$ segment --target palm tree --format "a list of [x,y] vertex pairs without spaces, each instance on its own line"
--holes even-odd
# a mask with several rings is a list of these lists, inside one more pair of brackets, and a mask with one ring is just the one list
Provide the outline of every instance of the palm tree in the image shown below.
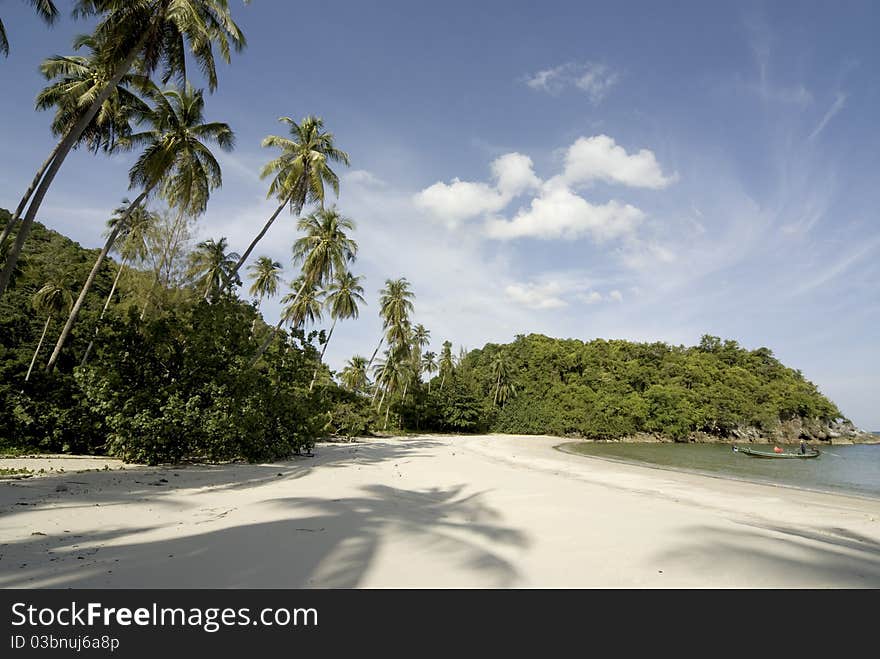
[[265,296],[273,297],[277,294],[278,286],[281,276],[282,266],[280,262],[274,260],[267,256],[260,256],[255,263],[248,267],[253,283],[249,290],[250,295],[257,298],[257,309],[259,309]]
[[[298,229],[306,233],[295,242],[293,249],[293,264],[301,264],[302,275],[298,280],[300,289],[290,301],[291,305],[296,304],[296,298],[305,290],[315,288],[334,276],[334,273],[345,270],[348,264],[355,259],[357,252],[357,243],[348,237],[346,231],[354,230],[355,224],[351,219],[341,216],[335,208],[320,209],[298,221]],[[269,346],[275,335],[286,320],[283,313],[278,323],[268,335],[250,362],[251,367],[256,363]]]
[[36,360],[51,321],[56,316],[60,316],[68,310],[72,303],[72,297],[69,291],[57,282],[47,282],[32,296],[32,304],[35,311],[39,314],[47,315],[42,333],[26,374],[25,381],[29,380]]
[[496,355],[491,364],[491,370],[494,382],[493,406],[499,404],[503,407],[508,399],[516,395],[516,391],[515,387],[510,380],[511,373],[506,353],[502,351]]
[[359,392],[366,388],[368,384],[367,371],[367,359],[359,355],[354,355],[347,363],[340,376],[343,385],[353,392]]
[[130,142],[132,146],[144,146],[143,152],[128,173],[132,188],[139,188],[143,191],[128,208],[108,237],[75,303],[46,368],[48,373],[52,371],[71,330],[86,296],[107,254],[112,247],[119,233],[127,224],[129,217],[157,187],[167,202],[194,214],[204,212],[211,191],[222,184],[221,168],[205,142],[213,142],[228,152],[234,145],[234,134],[226,123],[203,123],[204,100],[202,90],[194,90],[188,83],[184,90],[170,89],[161,91],[154,87],[149,95],[156,105],[140,119],[150,126],[146,131],[131,135]]
[[333,134],[323,131],[323,120],[310,115],[299,124],[289,117],[282,117],[278,120],[288,124],[291,138],[270,135],[263,139],[262,147],[276,147],[282,150],[281,155],[264,166],[260,178],[273,177],[267,197],[275,197],[280,203],[261,230],[240,258],[235,267],[235,272],[239,269],[268,230],[285,206],[289,206],[291,213],[298,214],[309,201],[318,202],[323,209],[325,197],[325,184],[329,184],[338,198],[339,192],[339,176],[329,167],[329,162],[340,162],[349,166],[349,155],[335,147]]
[[443,343],[441,355],[438,364],[439,373],[441,377],[441,381],[440,388],[443,388],[446,378],[453,373],[455,364],[452,352],[452,343],[448,340]]
[[101,44],[100,61],[104,66],[106,83],[90,102],[56,147],[25,212],[15,241],[9,251],[0,279],[0,297],[5,292],[12,271],[44,198],[62,164],[107,99],[136,63],[140,73],[148,77],[161,66],[163,70],[162,80],[165,84],[175,75],[180,81],[186,78],[187,43],[190,54],[206,77],[211,91],[217,86],[214,46],[216,45],[225,61],[230,62],[230,45],[239,52],[245,45],[245,38],[231,16],[227,0],[76,0],[74,15],[78,17],[95,17],[99,20],[94,31],[96,42]]
[[422,324],[418,324],[413,328],[411,337],[412,341],[413,371],[417,380],[422,374],[422,352],[430,343],[430,331],[425,328]]
[[123,198],[121,206],[114,210],[114,214],[107,222],[108,227],[104,235],[108,236],[118,226],[122,225],[117,240],[122,237],[122,244],[114,247],[121,258],[121,262],[99,317],[94,336],[88,345],[81,362],[83,366],[87,363],[100,329],[100,324],[107,312],[121,276],[127,264],[144,260],[148,252],[148,235],[158,220],[156,214],[141,206],[131,211],[126,222],[121,221],[133,203],[127,198]]
[[211,239],[199,243],[194,252],[190,256],[190,264],[188,273],[196,287],[204,290],[203,296],[205,300],[210,301],[214,292],[221,293],[230,290],[241,283],[237,275],[231,276],[232,269],[239,255],[233,252],[227,253],[228,244],[225,237],[221,237],[218,242]]
[[[74,42],[74,49],[87,48],[89,55],[54,56],[44,60],[40,67],[41,72],[51,83],[38,94],[35,105],[38,110],[56,109],[51,128],[53,135],[62,139],[38,171],[19,203],[10,221],[0,235],[0,244],[5,243],[22,214],[29,199],[44,173],[51,163],[67,132],[77,121],[93,98],[97,95],[106,83],[106,68],[99,59],[100,46],[93,36],[78,36]],[[132,113],[146,111],[146,105],[131,89],[143,89],[148,83],[148,78],[130,73],[125,75],[102,104],[98,112],[82,133],[74,148],[84,145],[95,154],[101,150],[110,151],[130,134],[130,121]]]
[[[51,0],[28,0],[35,10],[38,16],[48,25],[52,25],[56,19],[58,14],[57,8]],[[0,53],[8,57],[9,45],[6,31],[2,20],[0,20]]]
[[369,362],[371,365],[384,340],[388,340],[390,345],[398,344],[408,339],[409,325],[409,315],[414,309],[413,300],[415,296],[409,289],[409,283],[404,277],[395,280],[387,279],[384,287],[380,292],[380,315],[383,320],[383,334]]
[[291,292],[284,296],[281,301],[284,306],[282,313],[282,322],[288,322],[294,329],[307,324],[314,324],[321,320],[323,304],[321,298],[322,292],[315,286],[306,287],[306,281],[302,277],[291,283]]
[[430,394],[431,384],[431,374],[437,371],[436,353],[428,351],[422,355],[421,365],[422,371],[428,375],[428,391]]
[[[333,321],[320,355],[320,362],[323,362],[324,355],[338,320],[342,319],[357,318],[359,311],[358,304],[365,302],[363,295],[363,288],[360,284],[362,277],[353,275],[350,271],[336,272],[334,279],[327,288],[326,299],[325,303],[329,309],[329,313]],[[316,367],[310,386],[310,392],[313,388],[317,377],[318,368]]]

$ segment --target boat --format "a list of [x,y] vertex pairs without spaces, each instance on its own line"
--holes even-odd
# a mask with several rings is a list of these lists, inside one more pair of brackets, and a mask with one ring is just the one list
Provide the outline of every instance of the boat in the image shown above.
[[734,452],[742,453],[753,457],[766,458],[800,459],[815,458],[820,455],[819,449],[809,449],[806,453],[794,452],[782,452],[778,453],[769,451],[760,451],[746,447],[746,448],[734,446]]

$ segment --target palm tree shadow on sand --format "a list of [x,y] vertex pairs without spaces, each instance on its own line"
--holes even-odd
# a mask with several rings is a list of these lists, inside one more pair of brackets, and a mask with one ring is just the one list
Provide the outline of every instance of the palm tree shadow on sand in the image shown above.
[[385,542],[403,543],[408,550],[419,553],[420,568],[413,573],[395,572],[382,585],[405,587],[444,587],[443,576],[453,570],[457,585],[506,587],[515,584],[519,573],[499,552],[500,548],[525,548],[529,543],[522,532],[499,525],[499,513],[485,504],[482,494],[464,495],[464,486],[416,491],[378,485],[363,487],[359,496],[332,500],[324,498],[289,498],[260,503],[283,508],[283,520],[240,525],[179,538],[102,546],[87,555],[72,549],[73,541],[62,538],[52,546],[53,562],[39,555],[46,541],[31,538],[15,544],[17,552],[35,556],[24,568],[0,571],[0,587],[120,588],[285,588],[318,587],[348,588],[360,586]]

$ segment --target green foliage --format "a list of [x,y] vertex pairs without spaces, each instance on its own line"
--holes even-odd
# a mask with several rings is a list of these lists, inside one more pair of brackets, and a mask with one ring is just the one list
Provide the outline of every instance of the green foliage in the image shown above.
[[[507,346],[490,344],[470,352],[458,366],[447,365],[447,378],[435,377],[420,427],[441,431],[487,428],[495,432],[570,435],[609,440],[647,431],[680,441],[697,431],[726,437],[737,428],[753,426],[769,432],[781,422],[797,417],[829,421],[841,416],[840,411],[798,372],[781,365],[766,347],[749,352],[735,342],[705,335],[697,347],[672,346],[662,343],[640,344],[617,340],[584,342],[523,335]],[[499,397],[499,382],[507,384],[516,395]],[[411,414],[403,419],[410,425],[414,420]]]

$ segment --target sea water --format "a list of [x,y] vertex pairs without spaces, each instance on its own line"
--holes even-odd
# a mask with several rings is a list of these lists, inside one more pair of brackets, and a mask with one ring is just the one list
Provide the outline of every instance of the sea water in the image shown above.
[[[848,445],[820,447],[821,456],[811,459],[770,459],[751,457],[741,453],[733,452],[730,444],[657,444],[586,442],[571,442],[563,445],[563,449],[588,456],[645,464],[653,466],[811,489],[859,495],[880,499],[880,445]],[[773,445],[753,445],[756,450],[772,451]],[[798,447],[787,447],[790,452]]]

